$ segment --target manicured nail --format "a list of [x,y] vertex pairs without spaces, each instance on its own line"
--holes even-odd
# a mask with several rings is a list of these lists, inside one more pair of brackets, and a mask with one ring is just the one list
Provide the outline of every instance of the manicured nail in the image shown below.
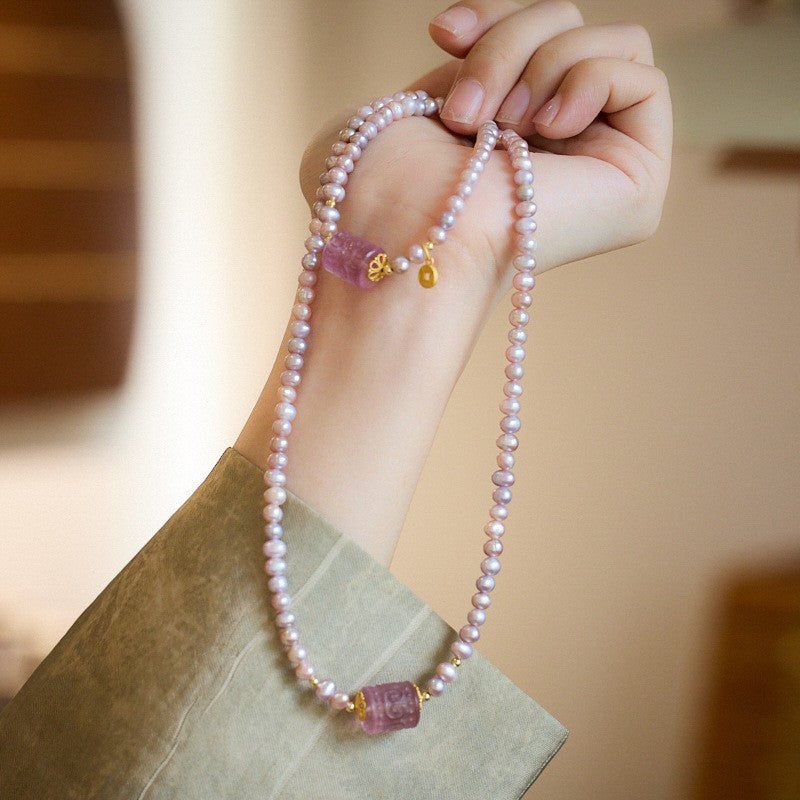
[[557,94],[543,105],[533,117],[533,122],[546,127],[551,125],[558,114],[561,107],[561,97]]
[[472,30],[478,21],[476,13],[471,9],[464,6],[456,5],[446,10],[434,18],[431,22],[432,25],[446,30],[458,38],[461,38]]
[[508,95],[502,104],[496,116],[496,120],[502,122],[514,125],[519,124],[529,105],[531,95],[530,90],[527,84],[523,82],[519,82]]
[[463,78],[458,80],[448,97],[444,105],[440,117],[452,121],[470,124],[474,121],[482,105],[485,94],[482,84],[473,78]]

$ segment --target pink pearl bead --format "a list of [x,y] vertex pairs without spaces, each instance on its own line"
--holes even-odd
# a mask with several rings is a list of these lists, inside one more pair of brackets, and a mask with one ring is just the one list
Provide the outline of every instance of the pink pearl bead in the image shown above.
[[519,291],[512,294],[512,305],[517,309],[528,309],[532,303],[532,296],[527,292],[523,291]]
[[509,486],[513,485],[515,479],[513,473],[507,470],[498,470],[492,474],[492,482],[498,486]]
[[302,680],[309,680],[314,677],[315,671],[313,667],[307,660],[298,664],[295,670],[295,673],[298,678]]
[[484,543],[483,551],[488,556],[499,556],[503,551],[503,545],[498,539],[491,539]]
[[310,326],[307,322],[300,320],[296,320],[290,324],[290,332],[294,338],[304,338],[308,336],[311,330]]
[[296,390],[292,387],[288,386],[281,386],[278,390],[278,397],[279,401],[284,401],[292,403],[296,400],[297,394]]
[[518,397],[522,395],[523,389],[522,385],[518,382],[513,380],[507,382],[504,386],[504,394],[508,397]]
[[296,620],[295,616],[292,612],[286,611],[276,614],[275,621],[276,625],[280,628],[285,628],[292,627]]
[[286,647],[290,647],[294,644],[299,641],[299,633],[296,628],[288,628],[281,630],[280,637],[282,644]]
[[525,349],[520,345],[510,345],[506,350],[505,355],[509,362],[518,363],[525,359],[526,353]]
[[288,370],[298,370],[303,367],[304,362],[303,357],[299,354],[295,353],[291,353],[285,357],[284,364]]
[[285,559],[277,558],[271,558],[266,562],[265,569],[267,574],[271,576],[281,575],[285,574],[287,567]]
[[296,387],[301,381],[301,376],[296,370],[285,370],[281,375],[280,379],[282,384],[287,386]]
[[512,433],[507,432],[499,436],[496,442],[498,448],[507,451],[513,451],[517,449],[518,445],[518,438]]
[[306,650],[298,644],[295,644],[290,647],[287,653],[287,658],[292,665],[295,666],[306,660],[308,655]]
[[454,682],[458,676],[457,668],[452,664],[448,662],[443,662],[436,666],[436,675],[443,681],[448,684]]
[[316,272],[305,270],[299,275],[298,280],[298,284],[303,287],[312,287],[316,284],[318,280],[318,276]]
[[277,611],[283,611],[287,609],[291,606],[291,597],[285,593],[275,593],[271,600],[272,607]]
[[499,406],[500,411],[505,414],[517,414],[520,410],[520,402],[515,398],[506,398]]
[[523,217],[534,215],[537,209],[536,204],[532,201],[522,201],[515,206],[515,211],[518,216]]
[[[283,511],[280,506],[273,504],[268,504],[262,510],[262,515],[266,522],[281,522],[283,518]],[[281,574],[279,573],[270,573],[273,574]]]
[[276,522],[269,522],[264,527],[264,534],[266,538],[281,538],[283,535],[283,528],[281,524]]
[[263,549],[264,554],[267,558],[278,557],[283,557],[286,553],[286,543],[279,539],[271,539],[264,542]]
[[279,418],[291,421],[295,419],[296,415],[296,407],[290,403],[282,402],[275,405],[275,413]]
[[472,595],[472,605],[476,608],[484,610],[489,607],[491,603],[491,599],[490,595],[484,592],[480,592]]
[[442,227],[438,226],[433,226],[428,229],[427,235],[429,241],[440,244],[446,240],[446,231]]
[[336,689],[334,682],[326,678],[318,683],[315,688],[315,694],[318,699],[325,701],[330,701],[334,696]]
[[310,252],[316,252],[323,249],[325,243],[321,236],[315,234],[305,239],[305,247]]
[[272,469],[277,469],[282,470],[288,465],[288,456],[284,453],[273,453],[268,457],[267,462],[268,466]]
[[264,480],[268,487],[278,486],[281,487],[285,487],[286,483],[286,474],[277,469],[272,469],[265,472]]
[[490,575],[486,575],[484,574],[476,580],[476,587],[480,593],[490,593],[495,587],[495,579]]
[[534,188],[530,185],[519,185],[515,191],[515,195],[519,201],[524,201],[531,200],[534,196]]
[[514,228],[518,233],[523,234],[531,233],[536,230],[537,226],[536,222],[530,218],[520,218],[514,223]]
[[347,707],[350,702],[350,698],[348,694],[344,693],[335,693],[331,699],[330,704],[333,709],[338,710],[343,710]]
[[311,312],[310,308],[307,303],[296,303],[292,309],[292,315],[295,319],[300,320],[307,320],[310,316]]
[[484,526],[484,533],[488,536],[498,538],[503,536],[505,532],[505,527],[503,523],[497,520],[493,520]]
[[434,677],[429,680],[426,686],[426,690],[432,697],[436,697],[440,696],[444,693],[446,686],[445,682],[438,677]]
[[500,428],[506,433],[515,434],[521,429],[521,421],[517,415],[507,415],[500,420]]
[[[530,315],[523,309],[516,308],[509,313],[509,322],[513,325],[517,325],[522,326],[527,325],[530,320]],[[521,359],[512,359],[515,360],[523,360]]]
[[521,292],[526,292],[535,286],[535,277],[529,273],[518,272],[514,276],[512,283],[515,289],[519,290]]
[[503,503],[498,503],[491,507],[490,514],[493,520],[501,521],[501,522],[507,519],[509,513],[508,509]]

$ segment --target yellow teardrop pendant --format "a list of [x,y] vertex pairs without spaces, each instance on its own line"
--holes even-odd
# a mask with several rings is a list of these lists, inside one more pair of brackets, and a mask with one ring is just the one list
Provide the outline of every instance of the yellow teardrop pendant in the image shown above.
[[432,262],[428,262],[421,267],[418,274],[418,279],[421,286],[425,288],[431,288],[436,285],[438,278],[438,273],[435,266]]

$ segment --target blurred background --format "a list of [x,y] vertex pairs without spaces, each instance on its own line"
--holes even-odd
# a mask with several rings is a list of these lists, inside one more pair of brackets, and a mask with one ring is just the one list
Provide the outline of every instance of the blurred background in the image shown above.
[[[492,621],[481,637],[481,651],[571,729],[571,739],[527,795],[552,799],[800,798],[800,239],[798,179],[800,168],[800,37],[795,3],[718,0],[586,0],[578,4],[590,24],[626,20],[646,25],[674,88],[677,137],[673,179],[662,226],[650,242],[549,272],[537,282],[514,513]],[[442,60],[425,33],[440,4],[427,0],[403,3],[241,0],[5,1],[0,6],[0,697],[8,698],[89,603],[204,478],[241,428],[277,352],[292,297],[308,218],[295,178],[304,145],[317,126],[339,108],[398,89]],[[496,424],[495,375],[506,327],[503,309],[491,320],[453,397],[415,498],[392,569],[447,620],[460,626],[486,503],[485,476],[494,459],[493,437],[466,436]]]

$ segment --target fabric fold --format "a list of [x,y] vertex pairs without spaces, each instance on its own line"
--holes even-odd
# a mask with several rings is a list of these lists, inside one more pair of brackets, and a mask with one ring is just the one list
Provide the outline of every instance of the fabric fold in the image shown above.
[[[468,800],[519,798],[565,741],[566,730],[477,652],[465,665],[457,682],[443,697],[425,704],[418,728],[375,737],[362,733],[351,715],[331,713],[300,685],[288,669],[273,626],[263,566],[260,471],[235,451],[228,450],[203,484],[82,615],[0,716],[0,796],[19,800],[56,798],[162,800],[170,798],[260,800],[459,797]],[[301,500],[291,495],[284,507],[293,610],[319,676],[332,677],[343,690],[354,691],[365,684],[404,680],[422,681],[446,652],[456,633],[395,577]]]

